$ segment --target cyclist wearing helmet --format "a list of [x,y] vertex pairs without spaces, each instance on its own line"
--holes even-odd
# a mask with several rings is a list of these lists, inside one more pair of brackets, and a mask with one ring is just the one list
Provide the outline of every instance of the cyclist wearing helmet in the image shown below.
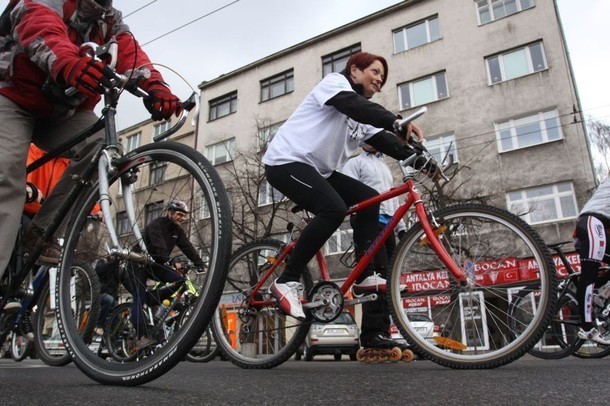
[[181,225],[185,220],[189,212],[188,207],[184,201],[174,200],[167,207],[166,215],[156,218],[145,227],[143,235],[146,246],[155,263],[150,266],[141,267],[131,263],[131,268],[134,275],[135,283],[134,295],[132,307],[132,322],[136,327],[138,334],[137,349],[145,348],[155,344],[155,341],[146,337],[146,325],[144,315],[142,311],[143,305],[146,299],[146,279],[149,278],[168,283],[177,282],[183,279],[182,274],[173,268],[169,262],[176,245],[188,259],[193,262],[195,266],[203,268],[205,264],[188,238]]

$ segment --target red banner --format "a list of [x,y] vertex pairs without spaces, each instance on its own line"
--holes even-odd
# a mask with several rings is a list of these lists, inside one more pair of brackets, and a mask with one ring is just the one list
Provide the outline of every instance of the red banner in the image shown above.
[[[514,284],[518,282],[527,282],[538,278],[538,267],[536,261],[528,259],[507,258],[501,261],[482,261],[474,263],[468,259],[462,265],[464,269],[471,270],[474,266],[474,275],[477,284],[487,286],[509,284]],[[400,284],[406,284],[408,292],[442,291],[449,288],[449,282],[448,271],[440,270],[430,270],[430,271],[411,273],[402,275]],[[567,278],[568,272],[558,256],[553,256],[558,278]],[[564,254],[575,272],[580,270],[580,261],[577,253]],[[423,306],[414,302],[405,303],[406,307]],[[426,297],[408,299],[413,301],[427,300]],[[444,294],[440,296],[431,296],[435,298],[443,298]]]

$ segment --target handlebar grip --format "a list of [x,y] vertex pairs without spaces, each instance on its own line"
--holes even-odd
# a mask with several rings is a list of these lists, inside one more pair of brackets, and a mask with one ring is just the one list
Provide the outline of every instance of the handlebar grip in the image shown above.
[[396,125],[400,128],[398,129],[403,129],[412,121],[413,121],[421,116],[427,112],[427,107],[423,106],[415,112],[407,117],[398,121]]

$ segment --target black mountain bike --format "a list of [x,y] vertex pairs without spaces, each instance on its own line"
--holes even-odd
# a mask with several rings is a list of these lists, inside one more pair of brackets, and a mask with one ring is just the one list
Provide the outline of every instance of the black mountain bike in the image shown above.
[[[100,120],[29,166],[27,170],[32,170],[47,162],[100,130],[105,130],[105,141],[96,156],[79,177],[52,222],[42,235],[43,242],[50,242],[63,220],[67,222],[56,285],[58,327],[66,349],[77,367],[95,381],[105,384],[134,386],[148,382],[162,375],[182,360],[197,341],[207,326],[219,300],[230,254],[231,238],[229,201],[221,180],[211,164],[192,147],[171,141],[157,142],[165,139],[179,129],[186,120],[188,111],[196,107],[197,95],[193,94],[183,105],[184,111],[176,124],[154,138],[154,143],[142,146],[124,154],[118,139],[115,124],[116,106],[124,89],[140,98],[148,96],[137,84],[150,73],[148,69],[139,67],[126,76],[116,73],[110,88],[105,89],[103,114]],[[191,306],[190,317],[176,329],[168,341],[127,362],[119,362],[92,349],[90,341],[81,335],[79,322],[74,318],[74,302],[82,295],[90,296],[92,292],[83,292],[72,288],[72,266],[85,262],[93,265],[99,260],[111,256],[122,262],[132,261],[143,267],[151,267],[153,263],[142,237],[142,230],[151,218],[151,208],[167,206],[174,199],[185,201],[191,207],[191,216],[182,224],[191,242],[207,260],[206,273],[202,280],[196,301]],[[0,300],[0,310],[14,296],[25,277],[34,266],[43,248],[41,244],[32,250],[22,269],[13,279],[8,291]],[[112,69],[116,61],[117,43],[113,42],[100,47],[96,44],[85,44],[83,48],[108,61]],[[90,232],[87,220],[96,203],[100,205],[103,215],[103,226],[94,233]],[[154,176],[161,168],[164,176]]]

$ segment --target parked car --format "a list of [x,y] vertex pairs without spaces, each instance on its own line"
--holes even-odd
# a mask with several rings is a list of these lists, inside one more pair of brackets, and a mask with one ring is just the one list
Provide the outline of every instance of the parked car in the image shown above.
[[[425,337],[429,342],[436,343],[433,338],[440,336],[440,327],[433,322],[426,314],[420,313],[408,313],[407,316],[417,332]],[[391,323],[391,335],[394,340],[404,343],[407,341],[403,338],[395,324]]]
[[311,361],[317,355],[333,355],[335,360],[340,361],[343,354],[348,354],[351,360],[356,360],[356,353],[360,347],[359,334],[359,328],[350,312],[343,312],[338,318],[329,323],[320,323],[316,322],[312,323],[311,327],[302,349],[299,349],[295,355],[295,359],[300,360],[302,355],[306,361]]

